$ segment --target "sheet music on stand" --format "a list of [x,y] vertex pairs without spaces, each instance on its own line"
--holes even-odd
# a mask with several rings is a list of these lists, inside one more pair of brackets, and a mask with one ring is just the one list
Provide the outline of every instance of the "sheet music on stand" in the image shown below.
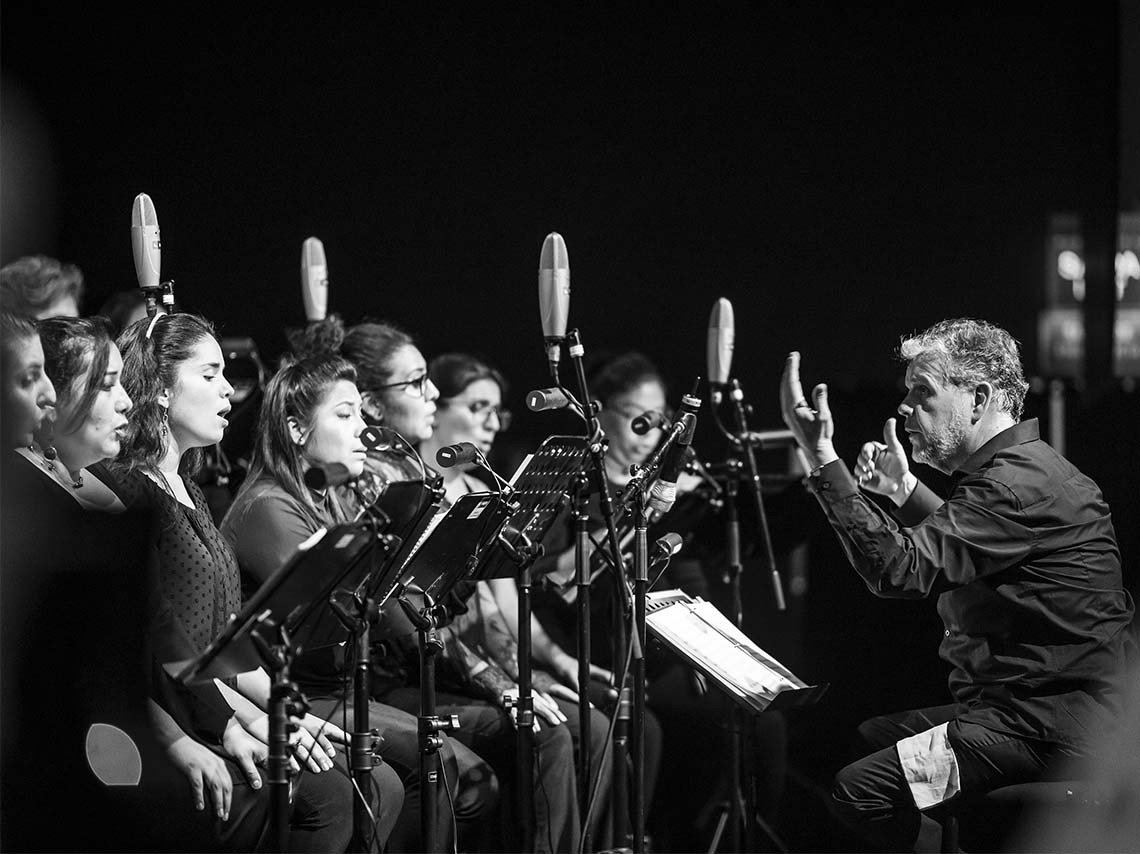
[[711,679],[738,703],[754,713],[814,704],[828,688],[827,684],[812,686],[802,681],[777,660],[765,652],[708,601],[690,596],[679,590],[668,590],[648,594],[646,606],[646,625],[648,630],[689,663]]
[[[573,483],[588,461],[588,448],[584,437],[556,435],[546,438],[533,453],[526,456],[509,482],[513,490],[511,497],[515,506],[503,524],[523,535],[532,543],[540,543],[558,520],[569,512]],[[475,574],[481,579],[515,576],[518,568],[499,544],[486,552]]]
[[509,513],[509,507],[497,492],[476,492],[463,495],[443,514],[436,517],[425,533],[415,545],[400,574],[402,584],[415,586],[437,603],[458,583],[472,578],[484,551],[490,548]]
[[390,482],[370,510],[389,522],[385,531],[389,544],[383,567],[374,573],[368,584],[368,594],[378,606],[384,604],[403,577],[403,571],[411,557],[441,516],[437,511],[442,498],[442,488],[437,490],[422,480]]

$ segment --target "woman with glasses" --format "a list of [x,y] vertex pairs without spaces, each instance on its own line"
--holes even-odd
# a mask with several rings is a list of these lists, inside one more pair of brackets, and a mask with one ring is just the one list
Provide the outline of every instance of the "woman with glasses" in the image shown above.
[[[441,477],[430,465],[435,461],[413,449],[431,439],[436,424],[440,392],[430,377],[426,360],[410,334],[392,323],[371,321],[348,327],[335,315],[305,330],[310,340],[324,340],[355,366],[365,422],[387,430],[399,440],[368,451],[366,470],[383,482],[418,480],[434,483]],[[509,785],[515,776],[516,738],[511,707],[518,696],[518,684],[495,662],[463,642],[452,623],[436,629],[445,649],[436,658],[436,710],[440,716],[458,715],[461,726],[448,734],[488,762],[499,780]],[[529,851],[576,851],[580,837],[571,734],[557,705],[535,697],[536,758],[535,837],[523,843]],[[372,697],[415,714],[420,708],[418,644],[414,634],[406,632],[381,639],[372,656]],[[512,796],[501,799],[501,826],[483,823],[489,835],[477,842],[481,850],[504,850],[513,836]],[[451,614],[464,612],[473,585],[459,585],[446,603]],[[398,606],[391,597],[385,607],[391,615],[390,626],[401,623]],[[452,503],[445,495],[438,514],[442,515]],[[493,422],[499,415],[485,414]]]
[[[305,352],[303,339],[293,341],[299,358],[289,358],[267,384],[259,415],[254,457],[249,473],[220,527],[234,548],[247,586],[255,589],[288,560],[300,545],[319,530],[351,519],[333,488],[311,488],[304,475],[316,467],[343,466],[349,476],[359,477],[364,470],[366,449],[361,437],[365,425],[354,366],[340,356],[321,350]],[[379,754],[389,772],[396,771],[402,782],[398,800],[379,798],[380,808],[389,815],[391,832],[377,832],[377,839],[391,852],[422,850],[419,757],[420,744],[416,719],[406,711],[374,701],[368,704],[369,729],[380,734]],[[453,846],[453,827],[462,833],[489,812],[497,798],[497,783],[489,767],[462,745],[443,734],[439,751],[444,770],[444,784],[436,787],[436,840],[445,851]],[[319,715],[354,720],[351,645],[336,645],[300,654],[292,672]]]
[[[486,458],[491,452],[496,436],[510,424],[510,414],[502,404],[508,383],[496,368],[467,353],[447,353],[432,359],[428,374],[440,393],[435,428],[431,437],[420,444],[421,456],[433,461],[439,449],[453,444],[472,443]],[[497,578],[479,582],[466,614],[457,621],[461,637],[473,648],[479,648],[513,679],[518,679],[518,589],[513,578]],[[532,672],[532,686],[536,701],[559,708],[578,750],[579,719],[577,687],[578,660],[558,646],[545,632],[537,619],[532,618],[530,628],[532,656],[535,668]],[[602,843],[599,835],[606,812],[611,752],[606,749],[608,719],[596,709],[591,716],[591,772],[601,777],[596,806],[591,815],[591,831],[596,844]],[[487,490],[489,486],[473,474],[475,463],[442,469],[447,498],[454,503],[463,494]],[[596,666],[592,669],[597,680],[609,681],[610,673]]]
[[[502,405],[507,382],[498,370],[470,355],[459,353],[449,353],[433,358],[427,375],[439,394],[434,429],[430,436],[420,442],[419,450],[424,459],[434,461],[439,448],[462,442],[473,443],[485,457],[490,454],[497,434],[509,428],[512,414]],[[455,466],[441,470],[447,497],[452,503],[465,493],[484,490],[488,487],[483,481],[471,474],[474,464]]]

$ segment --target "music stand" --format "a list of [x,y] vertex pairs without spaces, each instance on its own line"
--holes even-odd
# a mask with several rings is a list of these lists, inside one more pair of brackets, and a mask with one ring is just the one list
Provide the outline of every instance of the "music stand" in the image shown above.
[[[418,730],[420,743],[421,827],[426,851],[437,850],[436,828],[437,810],[434,789],[441,777],[438,753],[443,746],[442,733],[458,728],[460,724],[457,715],[443,721],[436,713],[435,688],[435,657],[443,648],[435,633],[443,618],[437,606],[459,582],[470,576],[481,554],[495,538],[508,512],[508,507],[499,493],[479,492],[461,496],[442,517],[436,517],[414,545],[400,572],[398,601],[408,619],[416,627],[419,651],[420,707]],[[409,595],[414,595],[421,601],[413,603]]]
[[369,585],[368,594],[379,606],[384,604],[402,580],[403,570],[411,555],[420,544],[436,517],[436,513],[444,494],[440,477],[431,483],[419,480],[389,482],[379,497],[365,512],[380,520],[389,536],[397,538],[398,542],[391,542],[383,573],[376,575]]
[[413,549],[401,572],[400,583],[407,587],[414,586],[438,603],[462,581],[474,580],[485,550],[492,544],[512,509],[499,493],[485,491],[463,494],[443,515],[431,524],[426,534]]
[[[518,614],[519,708],[517,713],[519,810],[520,814],[520,851],[533,840],[533,708],[531,659],[532,565],[543,552],[541,544],[549,532],[570,510],[571,496],[584,499],[588,492],[582,481],[590,449],[582,436],[549,436],[521,464],[510,481],[512,506],[493,547],[487,550],[471,577],[482,579],[514,576],[518,587]],[[580,797],[589,798],[591,740],[589,692],[589,598],[583,590],[579,600],[579,743],[577,771]],[[582,810],[584,850],[589,850],[589,811],[584,800]],[[578,582],[588,589],[584,561]]]
[[[479,492],[462,495],[415,549],[403,572],[403,584],[414,583],[428,594],[427,603],[438,602],[460,582],[515,576],[519,589],[518,624],[519,698],[516,712],[519,845],[524,852],[533,841],[533,699],[531,695],[530,629],[531,611],[531,565],[543,553],[539,543],[567,510],[568,496],[581,472],[587,451],[583,437],[550,436],[521,463],[504,492]],[[589,758],[589,717],[587,705],[580,757]],[[417,619],[408,603],[404,608],[423,635],[432,629],[420,626],[427,614],[425,608]],[[423,712],[435,726],[434,708]]]
[[379,617],[381,607],[396,589],[404,563],[430,523],[443,496],[442,488],[437,478],[432,484],[424,480],[390,481],[385,484],[380,494],[364,508],[361,516],[371,522],[383,547],[383,565],[374,568],[351,598],[351,607],[342,604],[334,597],[330,603],[341,623],[349,628],[354,638],[353,729],[351,735],[350,766],[358,795],[354,800],[354,835],[349,851],[370,851],[374,827],[368,810],[371,804],[370,773],[379,761],[379,733],[372,730],[370,722],[370,704],[371,626]]
[[[739,791],[740,761],[740,718],[744,716],[810,705],[817,703],[829,685],[808,685],[757,645],[712,604],[700,598],[691,597],[680,590],[669,590],[647,595],[646,627],[669,648],[717,685],[732,704],[730,719],[733,742],[731,768],[733,780],[729,812],[721,816],[709,852],[715,851],[727,821],[731,818],[738,826],[742,807]],[[752,841],[748,840],[747,849],[753,850]],[[776,840],[774,833],[768,828],[769,836]],[[755,816],[749,816],[749,821],[760,820]]]
[[[173,677],[183,684],[206,682],[255,669],[260,658],[271,674],[268,773],[271,837],[277,851],[286,851],[289,833],[289,787],[288,740],[290,716],[301,716],[309,706],[288,672],[292,661],[309,640],[318,648],[336,642],[330,624],[323,620],[305,621],[345,585],[357,589],[370,565],[361,559],[374,543],[371,525],[356,522],[319,530],[299,547],[288,561],[270,576],[201,653],[180,669]],[[340,640],[344,640],[349,630],[342,627]]]

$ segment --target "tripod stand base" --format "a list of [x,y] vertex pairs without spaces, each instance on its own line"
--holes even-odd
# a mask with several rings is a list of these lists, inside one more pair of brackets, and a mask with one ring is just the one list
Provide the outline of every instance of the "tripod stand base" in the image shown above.
[[[712,815],[716,815],[716,826],[706,854],[715,854],[721,848],[721,841],[728,826],[732,812],[730,803],[726,801],[721,801],[715,805],[710,803],[702,813],[702,818],[698,820],[698,826],[705,826],[711,819]],[[788,849],[776,832],[762,817],[756,814],[752,818],[758,828],[770,841],[776,850],[785,854]],[[743,809],[741,814],[745,815]]]

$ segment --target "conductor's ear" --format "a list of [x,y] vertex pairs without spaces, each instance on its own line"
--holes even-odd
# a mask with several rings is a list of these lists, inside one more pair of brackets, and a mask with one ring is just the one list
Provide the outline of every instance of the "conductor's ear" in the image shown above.
[[994,390],[992,384],[985,382],[981,382],[975,387],[973,395],[972,418],[975,422],[981,418],[989,408],[993,400]]

